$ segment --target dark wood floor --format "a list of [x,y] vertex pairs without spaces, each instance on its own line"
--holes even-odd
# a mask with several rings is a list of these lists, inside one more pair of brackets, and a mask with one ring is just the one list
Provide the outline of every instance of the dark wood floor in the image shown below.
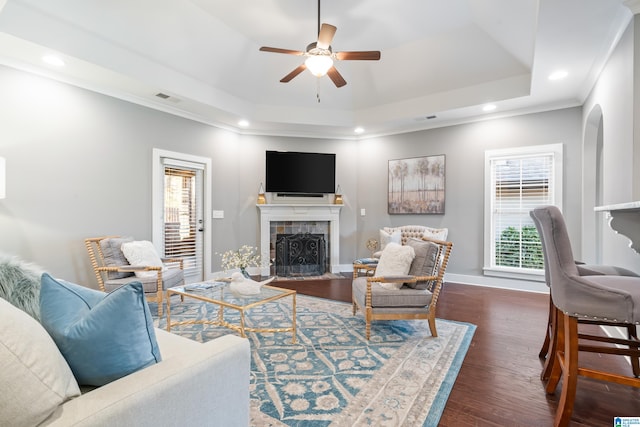
[[[542,364],[538,357],[544,334],[548,310],[548,295],[447,283],[438,303],[438,318],[468,322],[477,325],[477,329],[440,421],[440,426],[552,426],[560,387],[554,395],[547,395],[539,378]],[[572,426],[612,426],[614,416],[640,417],[640,389],[580,378],[572,422]],[[323,281],[283,281],[274,283],[278,286],[296,289],[298,293],[351,302],[351,279]],[[626,362],[604,355],[586,355],[585,360],[593,367],[612,367],[627,374],[631,370]]]

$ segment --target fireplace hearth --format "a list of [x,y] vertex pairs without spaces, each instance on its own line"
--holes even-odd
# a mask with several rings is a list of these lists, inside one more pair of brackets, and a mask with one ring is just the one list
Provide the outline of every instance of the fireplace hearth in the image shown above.
[[276,241],[275,268],[276,275],[285,277],[294,276],[304,276],[321,275],[325,273],[327,269],[326,254],[326,242],[323,234],[301,233],[294,234],[278,234]]

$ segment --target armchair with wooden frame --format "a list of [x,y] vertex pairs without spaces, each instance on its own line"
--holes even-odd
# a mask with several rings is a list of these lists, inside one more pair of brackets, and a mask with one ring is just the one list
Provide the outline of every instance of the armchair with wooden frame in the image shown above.
[[[415,274],[378,277],[369,271],[364,271],[365,275],[356,277],[355,271],[352,289],[353,315],[359,309],[363,312],[366,324],[365,336],[368,341],[371,336],[371,323],[375,320],[399,320],[424,319],[428,321],[431,334],[437,338],[436,321],[436,305],[443,286],[443,279],[452,249],[453,243],[424,237],[420,239],[414,239],[407,244],[413,245],[417,252],[426,251],[426,256],[416,256],[411,266],[410,272]],[[397,283],[398,289],[389,288],[382,284]]]
[[[133,241],[133,238],[125,238],[118,236],[104,236],[85,239],[85,244],[100,290],[104,292],[110,292],[123,285],[133,281],[138,281],[142,283],[147,300],[158,304],[158,316],[161,317],[163,312],[163,302],[166,289],[184,284],[183,260],[179,258],[160,258],[164,266],[134,266],[130,265],[120,248],[123,243]],[[156,274],[150,274],[145,277],[137,277],[135,272],[151,272]]]

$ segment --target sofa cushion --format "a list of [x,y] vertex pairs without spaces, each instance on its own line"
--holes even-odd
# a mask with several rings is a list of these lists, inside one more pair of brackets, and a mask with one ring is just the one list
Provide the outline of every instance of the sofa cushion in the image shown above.
[[40,316],[39,307],[40,277],[42,273],[42,269],[34,264],[27,263],[14,256],[0,255],[0,297],[4,299],[39,321]]
[[[129,264],[121,249],[123,243],[134,241],[132,237],[115,237],[113,238],[106,238],[99,241],[100,247],[103,254],[103,260],[106,267],[120,267],[129,265]],[[133,276],[133,273],[127,272],[107,272],[107,279],[116,279]]]
[[[415,257],[412,263],[408,274],[412,276],[431,276],[435,274],[436,261],[438,253],[439,247],[436,243],[426,241],[412,238],[407,240],[406,245],[414,248],[415,253]],[[412,288],[416,288],[419,282],[411,282],[406,284]]]
[[[387,245],[383,251],[375,271],[374,276],[378,277],[393,276],[400,276],[407,275],[415,255],[414,249],[410,246],[405,246],[392,242]],[[393,282],[381,282],[382,288],[397,289],[402,286],[401,282],[397,283]]]
[[[163,263],[154,246],[151,241],[134,241],[130,242],[122,243],[121,250],[131,266],[144,266],[163,267]],[[158,274],[154,271],[136,271],[135,274],[137,278],[156,278]]]
[[71,370],[52,339],[37,321],[5,300],[0,298],[0,361],[0,388],[2,395],[0,402],[0,425],[25,426],[37,425],[49,416],[59,405],[73,397],[80,395],[80,390]]
[[69,364],[79,384],[100,386],[156,363],[161,360],[152,319],[140,282],[132,282],[108,294],[64,281],[55,279],[46,273],[42,275],[41,299],[41,315],[42,323],[54,340]]

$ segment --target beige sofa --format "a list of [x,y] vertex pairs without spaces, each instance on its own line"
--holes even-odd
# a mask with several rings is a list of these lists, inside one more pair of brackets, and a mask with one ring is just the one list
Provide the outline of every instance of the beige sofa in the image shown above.
[[250,353],[248,340],[232,335],[227,335],[203,344],[157,329],[156,336],[163,359],[160,363],[88,392],[63,404],[41,425],[46,426],[147,426],[151,427],[168,426],[213,426],[228,427],[249,425],[249,389]]
[[134,426],[139,427],[182,426],[195,426],[246,427],[249,423],[250,349],[248,340],[232,335],[227,335],[203,344],[155,328],[156,337],[163,361],[95,389],[87,391],[78,396],[78,387],[68,366],[44,328],[29,315],[0,298],[0,321],[4,325],[0,330],[0,365],[6,368],[0,374],[0,388],[5,392],[0,400],[0,425],[25,426]]

